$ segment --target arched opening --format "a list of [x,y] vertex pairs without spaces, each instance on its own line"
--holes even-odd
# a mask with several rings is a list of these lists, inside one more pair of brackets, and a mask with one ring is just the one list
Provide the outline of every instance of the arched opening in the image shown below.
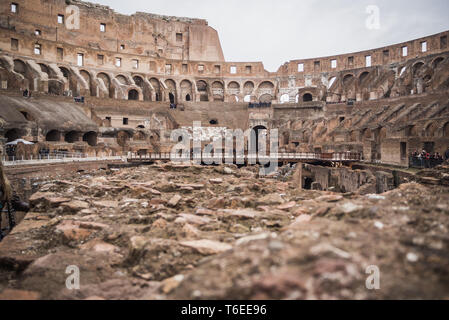
[[263,94],[259,99],[260,102],[263,103],[271,103],[273,99],[272,95],[270,94]]
[[46,135],[46,141],[49,142],[57,142],[61,140],[61,133],[57,130],[50,130]]
[[40,68],[42,72],[47,74],[48,77],[50,74],[50,72],[48,66],[44,64],[40,63],[39,64]]
[[416,76],[419,71],[424,65],[424,63],[423,62],[420,62],[416,63],[413,67],[413,75]]
[[26,64],[22,61],[17,59],[15,60],[14,61],[14,70],[15,72],[20,74],[24,76],[26,75],[26,71],[27,69]]
[[168,100],[169,100],[171,104],[175,104],[177,102],[176,99],[176,92],[177,92],[175,80],[169,79],[165,81],[165,84],[167,88],[168,92]]
[[359,85],[363,86],[364,85],[364,81],[366,80],[369,75],[369,72],[364,72],[360,75],[359,80]]
[[64,78],[69,79],[70,72],[69,71],[69,70],[64,67],[59,67],[60,70]]
[[104,85],[104,89],[107,94],[109,98],[113,98],[114,94],[112,87],[111,89],[111,84],[110,79],[108,75],[104,73],[100,73],[97,75],[97,79]]
[[347,86],[351,84],[354,79],[354,76],[352,74],[348,74],[344,76],[343,81],[344,86]]
[[193,99],[192,83],[188,80],[184,80],[180,83],[181,93],[181,97],[182,95],[185,99],[185,101],[192,101]]
[[287,94],[283,94],[280,98],[280,102],[281,104],[288,103],[289,101],[289,95]]
[[145,133],[141,131],[137,131],[134,135],[134,140],[137,141],[145,141],[146,139],[146,135]]
[[139,86],[137,87],[143,88],[144,82],[144,80],[139,76],[135,76],[134,75],[133,80],[136,86]]
[[336,77],[332,77],[331,79],[330,77],[327,88],[329,89],[332,88],[332,87],[336,80]]
[[443,137],[448,138],[449,138],[449,122],[445,124],[443,128]]
[[218,125],[218,120],[216,119],[212,119],[209,121],[210,125]]
[[303,102],[309,102],[313,101],[313,97],[312,94],[308,93],[307,93],[303,95]]
[[304,184],[303,189],[307,190],[311,190],[313,182],[313,179],[311,178],[306,177],[304,180]]
[[122,75],[118,75],[116,78],[118,82],[122,85],[128,85],[128,82],[126,77]]
[[133,89],[128,92],[128,100],[139,100],[139,94],[137,90]]
[[207,90],[207,83],[205,81],[201,80],[197,82],[197,90],[200,92],[206,92]]
[[92,87],[91,82],[91,78],[90,74],[86,71],[81,69],[80,74],[84,79],[86,83],[87,87],[86,89],[89,90],[89,94],[92,96],[94,96],[96,95]]
[[162,98],[160,84],[159,80],[155,78],[151,78],[150,81],[150,83],[153,88],[155,96],[155,101],[159,102],[162,101]]
[[255,86],[253,82],[249,81],[247,81],[246,83],[245,81],[244,87],[244,91],[245,95],[251,95],[253,93],[254,89]]
[[35,120],[33,116],[29,113],[25,111],[20,111],[20,112],[24,117],[27,121],[33,121]]
[[5,138],[7,139],[7,142],[11,142],[21,138],[22,137],[21,130],[16,128],[8,130],[5,134]]
[[129,133],[125,131],[119,131],[117,135],[117,142],[121,147],[125,147],[130,139],[131,137]]
[[439,57],[435,59],[432,64],[433,69],[436,69],[444,60],[444,58],[443,57]]
[[216,81],[212,83],[212,88],[213,100],[216,101],[224,101],[224,87],[223,83],[219,81]]
[[66,133],[64,138],[65,142],[70,143],[74,143],[78,141],[79,141],[80,135],[78,132],[74,131],[69,131],[71,132]]
[[89,146],[96,146],[97,144],[97,133],[95,132],[88,132],[83,135],[83,141],[88,143]]
[[254,132],[255,136],[255,144],[256,152],[259,152],[260,146],[259,147],[260,135],[261,135],[265,132],[266,135],[267,133],[267,128],[264,126],[260,125],[255,127],[251,130]]

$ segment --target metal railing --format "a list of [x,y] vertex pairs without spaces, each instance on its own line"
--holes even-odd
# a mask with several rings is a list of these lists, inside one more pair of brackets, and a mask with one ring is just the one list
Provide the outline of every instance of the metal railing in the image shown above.
[[189,160],[197,161],[201,160],[206,162],[210,162],[216,159],[221,159],[227,161],[235,161],[239,160],[242,161],[257,162],[257,160],[274,161],[310,161],[314,160],[319,161],[330,161],[334,162],[353,161],[362,161],[362,154],[360,153],[340,152],[342,153],[278,153],[260,156],[251,154],[239,155],[234,154],[234,155],[224,153],[218,153],[212,157],[208,155],[198,154],[190,154],[186,157],[179,153],[178,154],[164,153],[149,153],[145,154],[129,153],[128,156],[128,161],[153,161],[157,160],[166,161],[191,161]]
[[33,158],[32,156],[28,159],[21,158],[17,159],[15,156],[9,157],[3,157],[2,160],[4,166],[30,165],[40,164],[63,163],[83,162],[104,161],[119,161],[126,162],[127,158],[123,156],[117,156],[95,157],[89,156],[84,154],[80,154],[76,156],[68,154],[60,155],[49,154]]

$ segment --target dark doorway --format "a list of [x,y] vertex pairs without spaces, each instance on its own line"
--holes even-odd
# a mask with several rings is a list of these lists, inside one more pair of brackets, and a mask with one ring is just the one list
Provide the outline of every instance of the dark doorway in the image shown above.
[[400,148],[401,160],[403,160],[407,159],[407,143],[405,142],[401,142],[400,144]]
[[191,97],[190,94],[187,94],[185,99],[187,100],[185,101],[191,101]]
[[263,130],[267,130],[267,128],[263,126],[257,126],[252,129],[255,134],[255,144],[256,152],[259,152],[259,135]]
[[303,102],[308,102],[313,101],[313,96],[309,93],[307,93],[303,95]]
[[128,92],[128,100],[137,100],[139,99],[139,95],[138,91],[133,89]]
[[96,146],[97,144],[97,133],[95,132],[88,132],[83,135],[83,141],[88,143],[91,146]]
[[46,136],[46,141],[55,142],[59,141],[61,140],[61,136],[60,132],[56,130],[51,130],[53,131],[48,132]]
[[169,93],[169,99],[171,104],[174,104],[175,102],[175,98],[173,94],[171,93]]
[[20,138],[21,136],[20,130],[18,129],[12,129],[8,131],[7,131],[5,135],[5,137],[7,140],[7,142],[11,142],[16,140]]
[[313,181],[311,178],[305,178],[304,180],[304,184],[303,189],[307,190],[311,190]]

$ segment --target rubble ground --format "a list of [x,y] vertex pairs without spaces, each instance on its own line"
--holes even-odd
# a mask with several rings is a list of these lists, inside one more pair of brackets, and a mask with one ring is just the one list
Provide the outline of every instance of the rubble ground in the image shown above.
[[[380,195],[339,194],[330,192],[301,190],[293,176],[286,181],[258,176],[258,167],[239,168],[231,166],[202,167],[158,163],[148,166],[89,172],[58,180],[48,181],[30,199],[32,210],[23,221],[0,245],[0,299],[322,299],[449,299],[449,189],[444,186],[410,183]],[[73,265],[80,268],[80,290],[66,289],[66,268]],[[377,266],[380,271],[380,290],[367,290],[368,266]]]

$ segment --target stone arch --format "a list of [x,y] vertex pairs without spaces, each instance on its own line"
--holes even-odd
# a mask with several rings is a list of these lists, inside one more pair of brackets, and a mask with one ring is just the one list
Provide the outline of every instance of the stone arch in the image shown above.
[[129,85],[127,77],[124,76],[120,74],[121,75],[118,75],[116,76],[116,80],[122,85]]
[[20,74],[26,77],[26,74],[28,69],[26,65],[23,61],[19,59],[15,59],[14,62],[14,70],[15,72]]
[[354,74],[346,74],[343,78],[343,85],[346,86],[350,85],[355,78]]
[[84,134],[82,139],[83,141],[88,143],[89,146],[96,146],[97,144],[97,133],[92,131],[91,131]]
[[437,129],[438,129],[438,124],[435,122],[431,122],[427,124],[424,129],[423,132],[422,136],[425,137],[435,137]]
[[259,102],[263,103],[267,103],[272,102],[273,98],[274,97],[270,94],[262,94],[259,99]]
[[184,80],[182,80],[180,84],[181,91],[181,95],[185,102],[186,101],[193,101],[193,91],[192,82],[186,79]]
[[139,100],[139,92],[135,89],[130,89],[128,92],[128,100],[132,100],[135,101]]
[[23,135],[23,130],[17,128],[13,128],[5,132],[4,137],[6,138],[7,142],[11,142],[21,138]]
[[253,82],[251,81],[247,81],[246,83],[245,81],[244,87],[244,91],[245,95],[251,95],[253,93],[255,86]]
[[275,86],[271,81],[265,81],[261,82],[258,88],[261,89],[269,89],[273,90]]
[[224,86],[223,82],[219,81],[214,81],[211,86],[212,87],[213,99],[215,101],[224,101]]
[[168,101],[173,104],[177,102],[177,96],[176,83],[175,81],[171,79],[167,79],[165,82],[166,88],[167,86],[168,97]]
[[431,64],[433,69],[435,70],[445,59],[444,57],[438,57],[434,59]]
[[88,86],[87,90],[88,90],[90,95],[92,96],[96,96],[95,91],[95,89],[93,85],[92,84],[92,80],[91,76],[89,72],[85,70],[81,70],[80,73],[80,74],[84,79],[86,83]]
[[238,89],[240,89],[240,85],[239,83],[235,81],[231,81],[228,85],[228,89],[240,90]]
[[331,89],[334,84],[336,83],[336,79],[337,79],[334,75],[333,77],[329,78],[327,88],[330,89]]
[[239,97],[236,95],[231,95],[230,98],[230,102],[233,103],[238,103],[239,101]]
[[202,80],[198,80],[200,81],[197,81],[197,89],[199,93],[200,91],[200,101],[205,102],[209,101],[208,92],[207,94],[208,88],[208,86],[206,82]]
[[144,81],[142,77],[138,75],[134,75],[136,76],[133,76],[133,80],[136,86],[137,86],[143,89],[144,85]]
[[126,131],[121,131],[117,133],[117,142],[121,147],[125,147],[128,143],[128,142],[131,138],[131,135]]
[[224,84],[220,81],[214,81],[211,86],[214,89],[224,89]]
[[302,101],[305,102],[309,102],[313,101],[313,95],[310,93],[305,93],[302,97]]
[[40,63],[38,64],[41,70],[41,72],[46,73],[49,78],[50,76],[50,71],[49,67],[45,64],[44,63]]
[[145,141],[147,137],[147,136],[144,131],[139,130],[135,132],[133,138],[136,141]]
[[160,81],[156,78],[151,78],[149,81],[154,90],[154,101],[162,101],[162,95]]
[[280,102],[281,104],[288,103],[289,101],[289,95],[287,94],[282,94],[280,98]]
[[79,141],[80,137],[80,133],[76,131],[69,131],[71,132],[67,132],[64,136],[64,141],[68,143],[74,143],[78,141]]
[[207,91],[208,86],[206,82],[202,80],[198,80],[200,81],[197,81],[197,89],[199,92],[203,92]]
[[97,79],[101,79],[105,87],[105,89],[108,94],[109,98],[113,98],[114,96],[114,91],[111,85],[111,81],[109,76],[105,73],[102,72],[97,74]]
[[419,61],[415,63],[412,68],[413,72],[413,76],[416,76],[421,68],[424,66],[424,62],[420,61]]
[[405,132],[405,136],[408,137],[417,137],[418,135],[418,131],[417,126],[413,125],[409,125],[411,126],[406,127]]
[[366,79],[367,79],[370,74],[370,72],[366,71],[364,72],[362,72],[359,77],[359,84],[360,86],[364,86],[365,83],[364,83]]
[[443,127],[443,137],[445,138],[449,138],[449,122],[447,122]]
[[50,130],[46,135],[46,141],[51,142],[57,142],[61,140],[61,132],[57,130]]

